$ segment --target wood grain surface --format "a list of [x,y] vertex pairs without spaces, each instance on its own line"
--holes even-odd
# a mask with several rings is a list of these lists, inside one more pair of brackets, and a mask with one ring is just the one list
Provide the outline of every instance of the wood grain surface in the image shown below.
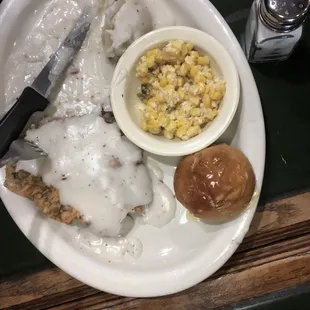
[[214,309],[237,302],[295,286],[301,284],[310,282],[310,192],[300,195],[276,201],[260,207],[256,214],[246,238],[232,258],[215,274],[210,278],[188,290],[171,296],[150,299],[126,298],[104,293],[87,286],[76,280],[57,268],[35,272],[26,276],[14,276],[0,284],[0,309],[10,308],[15,309],[143,309]]

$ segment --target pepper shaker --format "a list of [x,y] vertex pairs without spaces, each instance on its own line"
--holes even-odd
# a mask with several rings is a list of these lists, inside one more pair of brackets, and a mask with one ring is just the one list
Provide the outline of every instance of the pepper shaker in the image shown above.
[[291,54],[302,36],[303,24],[310,6],[310,0],[255,0],[251,8],[250,14],[247,22],[244,39],[244,50],[249,62],[253,63],[257,63],[286,60]]

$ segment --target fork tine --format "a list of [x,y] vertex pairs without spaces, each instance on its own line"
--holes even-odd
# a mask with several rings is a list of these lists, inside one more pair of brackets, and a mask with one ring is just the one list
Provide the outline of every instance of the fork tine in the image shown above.
[[38,147],[38,146],[31,142],[23,139],[19,139],[14,141],[11,143],[9,150],[3,157],[0,161],[0,168],[10,163],[15,162],[19,160],[30,160],[38,158],[47,156],[47,153]]
[[43,150],[37,146],[37,145],[32,142],[25,140],[23,141],[25,141],[25,145],[28,145],[29,147],[34,149],[35,151],[40,153],[41,154],[43,155],[41,156],[47,156],[47,153]]

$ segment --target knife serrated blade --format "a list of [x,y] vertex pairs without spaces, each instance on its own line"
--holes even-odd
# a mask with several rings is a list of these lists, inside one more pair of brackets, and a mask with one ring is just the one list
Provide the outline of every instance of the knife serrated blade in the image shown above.
[[34,81],[31,87],[39,93],[46,98],[48,97],[59,76],[63,73],[72,60],[74,56],[80,49],[85,39],[89,29],[92,21],[94,17],[94,9],[89,6],[85,7],[80,16],[75,23],[72,30],[63,42],[58,49],[51,57],[49,61]]

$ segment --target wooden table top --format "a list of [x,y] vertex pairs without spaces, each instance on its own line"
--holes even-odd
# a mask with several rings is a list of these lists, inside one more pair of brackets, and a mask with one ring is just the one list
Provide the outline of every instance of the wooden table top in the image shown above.
[[87,286],[55,267],[32,273],[22,277],[18,276],[7,278],[0,285],[0,309],[11,307],[17,309],[113,309],[214,309],[252,298],[310,282],[310,192],[274,201],[265,205],[259,206],[247,236],[236,252],[231,258],[218,272],[208,279],[192,288],[177,294],[164,297],[143,299],[137,298],[125,298],[102,292]]

